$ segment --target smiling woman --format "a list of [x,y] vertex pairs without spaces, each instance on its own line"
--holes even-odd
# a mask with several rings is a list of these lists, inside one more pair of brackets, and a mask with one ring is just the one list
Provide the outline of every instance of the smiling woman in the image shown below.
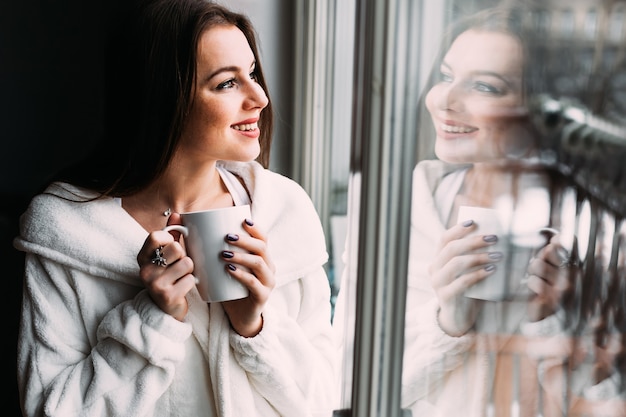
[[[23,216],[14,246],[27,254],[18,353],[18,386],[24,416],[61,416],[198,415],[228,417],[251,416],[328,416],[334,404],[334,353],[331,338],[330,286],[323,266],[328,258],[321,224],[310,198],[297,183],[267,169],[272,129],[272,111],[251,22],[244,16],[205,0],[121,0],[111,23],[107,75],[106,130],[101,143],[85,160],[58,174],[42,193],[34,197]],[[242,233],[230,232],[217,237],[237,249],[207,255],[246,289],[247,297],[223,302],[204,302],[196,286],[194,260],[187,253],[184,237],[163,227],[182,223],[182,213],[250,204],[251,218],[241,219]]]
[[260,150],[258,122],[261,112],[270,103],[263,88],[258,82],[256,70],[256,59],[243,33],[235,26],[218,26],[201,34],[198,45],[197,82],[194,89],[193,104],[182,132],[179,155],[183,160],[178,164],[182,167],[192,165],[196,159],[201,165],[206,158],[217,160],[247,161],[258,157]]
[[517,126],[516,119],[526,113],[522,88],[522,73],[524,54],[520,41],[509,34],[477,29],[464,32],[455,40],[442,61],[440,70],[439,81],[431,88],[426,97],[426,105],[431,115],[436,132],[435,152],[439,158],[450,163],[483,162],[506,158],[511,147],[523,141],[514,130]]

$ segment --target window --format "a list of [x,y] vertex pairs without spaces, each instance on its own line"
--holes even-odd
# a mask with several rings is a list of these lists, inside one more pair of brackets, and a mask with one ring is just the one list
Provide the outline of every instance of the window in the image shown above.
[[[554,1],[516,11],[509,21],[522,41],[486,26],[456,44],[456,57],[451,52],[457,37],[446,39],[450,23],[496,4],[492,2],[366,1],[356,3],[352,137],[347,202],[346,261],[334,323],[342,328],[345,348],[341,410],[358,416],[459,415],[459,405],[468,416],[532,415],[624,415],[624,284],[624,204],[621,163],[624,159],[624,69],[623,1],[611,7],[582,1],[572,5]],[[487,205],[499,222],[500,255],[482,255],[481,268],[495,263],[509,283],[496,298],[472,299],[463,291],[451,304],[456,308],[441,310],[445,290],[438,299],[431,283],[436,270],[439,290],[478,269],[452,272],[437,250],[443,231],[456,225],[459,205]],[[442,336],[441,329],[454,330],[436,311],[462,311],[463,337]],[[467,160],[467,155],[505,158],[494,177],[475,175],[485,159]],[[498,140],[499,147],[477,147],[465,139],[477,131],[490,133],[481,140]],[[548,298],[536,284],[555,283],[564,283]],[[443,70],[439,71],[439,41],[446,45]],[[438,109],[449,114],[434,125],[432,112]],[[452,147],[437,144],[438,136],[455,143]],[[435,103],[427,110],[426,92]],[[429,274],[427,264],[441,262]],[[495,103],[499,112],[484,113]],[[457,162],[469,163],[460,170]],[[481,61],[470,60],[483,53]]]

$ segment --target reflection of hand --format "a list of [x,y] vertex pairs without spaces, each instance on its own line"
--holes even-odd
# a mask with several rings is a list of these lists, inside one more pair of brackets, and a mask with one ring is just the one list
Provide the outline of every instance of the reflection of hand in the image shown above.
[[552,237],[547,245],[541,249],[529,263],[528,270],[527,286],[534,294],[529,303],[529,321],[535,321],[542,320],[555,312],[564,298],[573,288],[574,279],[580,271],[579,265],[571,260],[570,254],[562,245],[557,234]]
[[[243,226],[250,236],[241,235],[235,240],[229,240],[229,244],[245,249],[245,252],[229,252],[226,259],[229,263],[228,270],[230,274],[248,288],[249,296],[242,299],[222,302],[224,309],[234,330],[241,335],[247,337],[255,336],[263,327],[262,312],[275,285],[275,268],[267,252],[267,239],[264,233],[250,222],[246,221]],[[237,268],[235,264],[248,268],[250,273],[241,268]]]
[[498,252],[487,252],[483,249],[497,243],[497,237],[493,235],[479,236],[467,236],[477,227],[473,221],[468,221],[452,227],[444,233],[438,247],[438,251],[429,268],[431,283],[438,297],[440,308],[438,320],[441,328],[451,336],[460,336],[464,334],[473,326],[482,302],[464,296],[465,291],[473,285],[495,272],[495,263],[502,258],[502,254]]

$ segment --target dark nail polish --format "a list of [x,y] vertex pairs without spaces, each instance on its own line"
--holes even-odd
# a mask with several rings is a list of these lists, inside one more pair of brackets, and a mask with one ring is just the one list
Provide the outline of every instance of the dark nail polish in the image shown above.
[[488,255],[489,259],[495,260],[499,260],[502,259],[503,255],[501,252],[490,252]]
[[227,268],[231,271],[235,271],[237,268],[232,264],[227,264]]
[[467,220],[462,223],[462,226],[466,227],[470,227],[473,223],[474,224],[473,220]]
[[234,253],[230,251],[222,251],[222,257],[229,259],[234,257]]
[[496,269],[495,265],[491,264],[489,264],[484,267],[484,269],[485,271],[490,272],[495,270]]
[[250,219],[245,219],[245,223],[249,226],[253,226],[254,224],[252,220]]
[[230,234],[230,233],[226,235],[227,240],[230,241],[238,241],[239,237],[237,234]]
[[483,240],[486,242],[492,243],[493,242],[497,242],[498,240],[497,236],[495,235],[487,235],[483,237]]

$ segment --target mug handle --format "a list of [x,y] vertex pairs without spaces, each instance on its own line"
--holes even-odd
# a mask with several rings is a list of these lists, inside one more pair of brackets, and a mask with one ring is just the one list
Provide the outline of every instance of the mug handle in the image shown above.
[[167,226],[162,230],[168,232],[174,230],[172,231],[177,231],[181,233],[183,236],[187,237],[189,232],[188,228],[182,225],[169,225],[171,226]]

